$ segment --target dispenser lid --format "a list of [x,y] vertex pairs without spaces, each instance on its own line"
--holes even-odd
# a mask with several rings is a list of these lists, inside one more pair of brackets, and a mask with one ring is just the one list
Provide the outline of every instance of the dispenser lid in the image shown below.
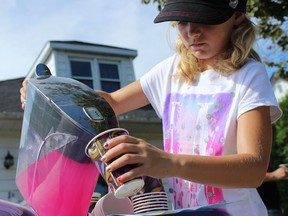
[[35,73],[37,77],[29,80],[29,84],[44,97],[46,101],[50,102],[53,107],[64,114],[73,121],[87,130],[94,135],[108,129],[118,127],[118,120],[113,110],[105,99],[96,93],[97,92],[84,84],[74,79],[63,77],[52,76],[48,67],[44,64],[38,64]]

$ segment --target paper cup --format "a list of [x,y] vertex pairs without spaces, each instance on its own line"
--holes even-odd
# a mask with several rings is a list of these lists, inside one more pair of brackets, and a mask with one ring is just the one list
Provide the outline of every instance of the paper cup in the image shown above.
[[99,200],[96,205],[92,213],[93,216],[102,216],[118,214],[124,215],[129,214],[129,215],[134,213],[133,209],[132,204],[129,198],[125,198],[121,199],[116,198],[115,194],[111,193],[108,193]]
[[163,198],[159,199],[158,197],[158,199],[145,201],[146,200],[140,200],[137,202],[133,202],[133,207],[136,208],[144,205],[157,204],[164,204],[166,205],[168,200]]
[[147,197],[149,200],[152,196],[152,198],[159,197],[159,196],[162,197],[167,197],[167,193],[165,192],[152,192],[148,193],[138,194],[131,197],[131,200],[137,200],[139,198],[143,199],[143,198]]
[[139,192],[143,188],[145,181],[141,178],[137,178],[121,184],[117,183],[117,178],[128,171],[136,167],[138,165],[129,165],[120,168],[112,172],[106,171],[106,167],[110,164],[102,162],[101,158],[107,151],[103,146],[107,141],[115,137],[122,135],[129,135],[128,131],[122,128],[114,128],[105,131],[99,134],[92,139],[87,145],[85,151],[86,155],[91,158],[94,162],[97,168],[109,187],[114,193],[116,198],[120,198],[118,199],[129,197]]
[[138,214],[139,213],[145,213],[159,211],[159,210],[163,211],[167,211],[168,209],[168,198],[166,193],[164,192],[149,192],[151,193],[146,193],[138,194],[132,197],[131,196],[132,206],[133,204],[134,213]]

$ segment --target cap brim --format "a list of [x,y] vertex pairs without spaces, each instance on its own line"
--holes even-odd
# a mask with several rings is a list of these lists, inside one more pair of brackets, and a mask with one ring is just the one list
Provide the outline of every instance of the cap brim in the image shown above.
[[178,7],[174,4],[169,4],[171,5],[166,5],[164,8],[158,15],[154,20],[154,23],[158,23],[168,21],[180,21],[196,23],[214,25],[223,23],[229,19],[234,13],[235,12],[231,9],[226,9],[220,8],[210,7],[206,5],[192,4],[186,4],[185,7]]

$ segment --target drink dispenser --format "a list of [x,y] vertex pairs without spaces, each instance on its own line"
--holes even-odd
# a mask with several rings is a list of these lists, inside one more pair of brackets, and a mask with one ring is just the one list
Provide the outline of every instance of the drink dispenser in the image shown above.
[[94,163],[85,155],[85,148],[88,142],[99,133],[108,129],[114,128],[118,128],[119,124],[114,112],[107,102],[92,89],[85,85],[73,79],[52,76],[47,66],[43,64],[39,64],[36,68],[36,77],[29,80],[27,89],[26,98],[18,160],[16,178],[16,183],[21,193],[25,200],[34,210],[38,214],[42,216],[60,215],[81,216],[87,215],[91,197],[98,179],[99,173]]

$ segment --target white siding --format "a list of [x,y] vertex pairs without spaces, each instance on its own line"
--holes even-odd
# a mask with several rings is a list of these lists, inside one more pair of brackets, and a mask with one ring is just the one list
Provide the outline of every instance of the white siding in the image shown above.
[[285,97],[288,93],[288,82],[285,80],[280,79],[278,80],[274,83],[274,90],[277,100],[279,101]]
[[[10,132],[12,131],[4,132],[2,131],[0,134],[0,189],[0,199],[1,199],[18,203],[22,201],[23,199],[17,188],[15,180],[16,174],[16,170],[18,158],[18,152],[20,140],[20,131],[16,132]],[[10,168],[7,170],[4,166],[4,159],[8,152],[9,150],[10,154],[14,157],[14,165]]]
[[53,73],[51,74],[55,76],[56,74],[56,70],[55,59],[55,55],[54,53],[50,53],[52,54],[50,55],[45,63],[47,65],[50,70],[50,72]]
[[132,61],[130,60],[123,60],[120,65],[121,65],[120,69],[121,81],[122,87],[127,85],[131,83],[136,80],[135,75]]
[[62,51],[53,51],[53,52],[55,56],[55,71],[57,71],[57,74],[55,75],[62,77],[71,77],[71,74],[69,60],[67,53],[66,53]]

